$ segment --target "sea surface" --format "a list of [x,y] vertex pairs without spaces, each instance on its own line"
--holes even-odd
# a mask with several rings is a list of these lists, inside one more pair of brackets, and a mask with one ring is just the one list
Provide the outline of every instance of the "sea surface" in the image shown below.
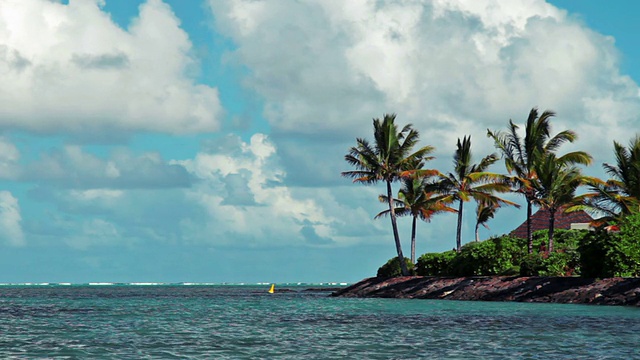
[[268,285],[212,285],[176,284],[172,285],[126,284],[60,285],[0,285],[0,359],[66,358],[71,359],[412,359],[640,359],[640,309],[634,307],[453,301],[437,300],[360,299],[330,298],[327,285],[276,285],[276,294],[268,294]]

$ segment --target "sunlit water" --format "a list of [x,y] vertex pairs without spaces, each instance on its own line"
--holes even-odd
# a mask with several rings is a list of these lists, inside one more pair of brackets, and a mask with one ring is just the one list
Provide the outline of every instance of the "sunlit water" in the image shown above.
[[439,301],[428,300],[360,299],[329,298],[327,291],[306,291],[304,286],[290,287],[294,292],[267,294],[267,286],[2,286],[0,290],[0,358],[90,358],[138,359],[142,358],[179,359],[415,359],[420,358],[445,359],[640,359],[640,308],[573,305]]

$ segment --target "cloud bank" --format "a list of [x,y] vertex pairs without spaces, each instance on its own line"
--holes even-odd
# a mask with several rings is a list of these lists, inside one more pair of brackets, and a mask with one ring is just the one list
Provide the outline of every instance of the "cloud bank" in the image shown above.
[[7,245],[14,246],[22,246],[26,245],[25,239],[21,224],[22,218],[19,204],[17,199],[9,191],[0,191],[0,229],[1,237]]
[[31,0],[9,0],[0,3],[0,72],[4,78],[0,85],[0,128],[25,130],[40,133],[76,134],[97,137],[107,137],[106,132],[127,133],[135,131],[161,132],[179,134],[215,131],[219,129],[222,112],[217,89],[210,86],[197,84],[189,74],[198,65],[190,54],[192,46],[188,36],[180,27],[180,21],[166,4],[159,0],[150,0],[140,6],[139,15],[126,30],[117,26],[101,8],[101,0],[73,0],[66,5],[53,1]]
[[413,123],[422,133],[423,142],[437,146],[439,157],[448,159],[453,152],[456,138],[468,134],[473,135],[479,151],[492,151],[491,144],[484,138],[487,128],[503,129],[510,118],[522,123],[532,107],[555,110],[559,116],[554,122],[555,131],[572,128],[581,136],[580,147],[593,151],[597,161],[610,152],[611,140],[629,137],[625,131],[637,121],[640,105],[638,86],[629,77],[619,73],[619,56],[612,38],[594,32],[577,19],[541,0],[519,2],[479,1],[334,1],[311,2],[265,1],[211,1],[209,5],[219,29],[239,46],[229,56],[250,69],[246,84],[265,99],[264,113],[277,135],[274,140],[283,157],[289,159],[287,171],[293,178],[310,184],[311,180],[304,176],[320,163],[322,169],[331,169],[322,180],[328,185],[342,165],[338,156],[346,151],[347,141],[370,134],[370,119],[386,112],[397,112],[402,123]]
[[[437,146],[437,159],[429,165],[448,171],[457,138],[471,134],[476,158],[495,150],[485,135],[487,128],[503,130],[510,118],[521,124],[532,107],[558,111],[553,130],[576,129],[581,140],[574,146],[594,154],[597,164],[611,159],[611,141],[626,142],[637,125],[640,105],[638,84],[619,71],[619,56],[614,39],[594,32],[581,21],[543,1],[367,1],[207,0],[214,22],[211,27],[228,38],[230,50],[212,64],[196,62],[192,41],[171,8],[160,0],[144,1],[127,30],[118,26],[98,1],[70,1],[68,6],[55,1],[9,0],[0,2],[0,156],[0,179],[29,188],[24,192],[0,192],[0,226],[5,230],[5,244],[62,244],[82,252],[111,247],[143,249],[163,245],[259,251],[269,248],[325,249],[346,249],[355,244],[386,245],[393,253],[388,221],[372,219],[385,206],[377,203],[378,187],[355,186],[338,175],[348,167],[342,158],[357,136],[371,138],[371,118],[395,111],[401,124],[411,123],[421,131],[422,143]],[[219,88],[251,99],[240,103],[261,104],[259,112],[241,116],[263,118],[269,123],[239,134],[218,134],[201,146],[191,144],[218,130],[225,115],[216,86],[196,81],[199,67],[218,66],[212,73],[237,66],[244,90]],[[455,216],[441,215],[432,224],[420,224],[418,252],[447,250],[453,245]],[[497,234],[514,228],[515,210],[501,210],[491,227]],[[156,149],[134,150],[137,134],[167,133],[153,145]],[[130,149],[110,143],[96,151],[93,140],[120,134],[128,135]],[[29,150],[31,140],[43,148],[52,137],[54,144],[45,151]],[[471,234],[471,214],[465,214],[465,234]],[[402,218],[402,238],[408,241],[408,223]],[[80,141],[59,144],[70,137]]]

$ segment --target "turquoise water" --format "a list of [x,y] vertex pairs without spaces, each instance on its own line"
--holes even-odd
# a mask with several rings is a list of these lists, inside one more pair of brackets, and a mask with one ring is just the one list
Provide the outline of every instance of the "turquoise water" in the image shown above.
[[267,294],[268,286],[1,286],[0,291],[0,358],[183,359],[493,359],[640,359],[640,308],[573,305],[439,301],[433,300],[357,299],[330,298],[327,291],[306,291],[304,286],[288,287],[293,292]]

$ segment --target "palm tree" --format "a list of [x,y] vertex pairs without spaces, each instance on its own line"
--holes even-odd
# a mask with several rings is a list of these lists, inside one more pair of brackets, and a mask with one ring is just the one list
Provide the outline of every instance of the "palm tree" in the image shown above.
[[583,195],[578,198],[578,203],[582,205],[573,208],[575,209],[584,209],[599,213],[604,215],[603,220],[609,220],[628,215],[633,212],[640,211],[640,136],[637,136],[631,140],[628,149],[614,140],[614,150],[616,158],[616,165],[607,164],[603,164],[603,168],[612,177],[606,181],[594,178],[589,178],[588,182],[591,192]]
[[356,138],[357,145],[351,148],[344,159],[357,170],[342,172],[342,176],[353,178],[355,182],[366,184],[373,184],[383,180],[386,184],[388,204],[397,254],[403,275],[409,275],[405,262],[397,227],[396,215],[392,195],[392,183],[397,180],[402,173],[413,168],[421,168],[424,156],[432,151],[434,147],[426,146],[412,152],[419,139],[419,132],[409,124],[404,127],[399,132],[395,122],[396,114],[385,114],[382,121],[377,118],[373,120],[375,144],[370,144],[366,139]]
[[[532,108],[525,124],[524,138],[518,133],[519,127],[510,120],[507,132],[500,131],[494,132],[487,130],[487,136],[493,139],[495,147],[502,153],[506,168],[511,177],[513,183],[514,191],[524,196],[527,204],[527,231],[528,253],[533,253],[533,241],[531,227],[532,206],[536,199],[537,175],[535,171],[535,167],[545,153],[554,152],[565,142],[573,142],[577,136],[573,131],[565,130],[551,137],[550,119],[556,115],[553,111],[546,110],[539,117],[537,108]],[[568,159],[583,156],[581,151],[564,155]]]
[[[399,199],[394,199],[396,206],[394,210],[397,216],[412,216],[411,249],[411,261],[415,264],[415,251],[417,220],[419,218],[428,223],[434,215],[444,212],[456,212],[456,210],[448,206],[445,201],[447,195],[438,195],[434,192],[428,189],[433,185],[428,181],[430,176],[407,176],[402,179],[402,185],[398,195]],[[382,217],[390,214],[390,210],[386,210],[379,213],[376,218]],[[381,194],[379,198],[381,202],[388,202],[387,196]],[[432,174],[437,174],[437,171],[433,171]]]
[[549,212],[549,223],[548,234],[549,242],[547,252],[553,252],[553,240],[556,212],[562,208],[573,203],[575,200],[576,189],[585,183],[586,179],[582,174],[580,169],[573,164],[577,163],[588,165],[591,163],[591,157],[585,153],[582,159],[568,159],[564,157],[557,158],[555,154],[551,153],[546,153],[544,158],[540,159],[536,165],[535,170],[538,177],[536,193],[537,197],[536,203]]
[[438,184],[440,191],[449,195],[451,201],[458,201],[458,216],[456,238],[456,249],[459,253],[461,249],[461,235],[463,212],[463,203],[473,198],[477,201],[490,201],[499,204],[503,204],[519,206],[512,202],[493,195],[495,193],[502,193],[510,191],[510,186],[505,176],[494,173],[487,172],[488,167],[497,161],[498,159],[496,154],[491,154],[485,157],[477,164],[472,164],[471,141],[470,137],[465,136],[462,141],[458,138],[457,149],[454,155],[454,172],[445,175],[441,175]]
[[494,218],[496,212],[500,205],[487,201],[477,201],[476,214],[475,237],[475,241],[479,243],[479,228],[481,224],[483,226],[488,229],[490,228],[485,224],[491,219]]

